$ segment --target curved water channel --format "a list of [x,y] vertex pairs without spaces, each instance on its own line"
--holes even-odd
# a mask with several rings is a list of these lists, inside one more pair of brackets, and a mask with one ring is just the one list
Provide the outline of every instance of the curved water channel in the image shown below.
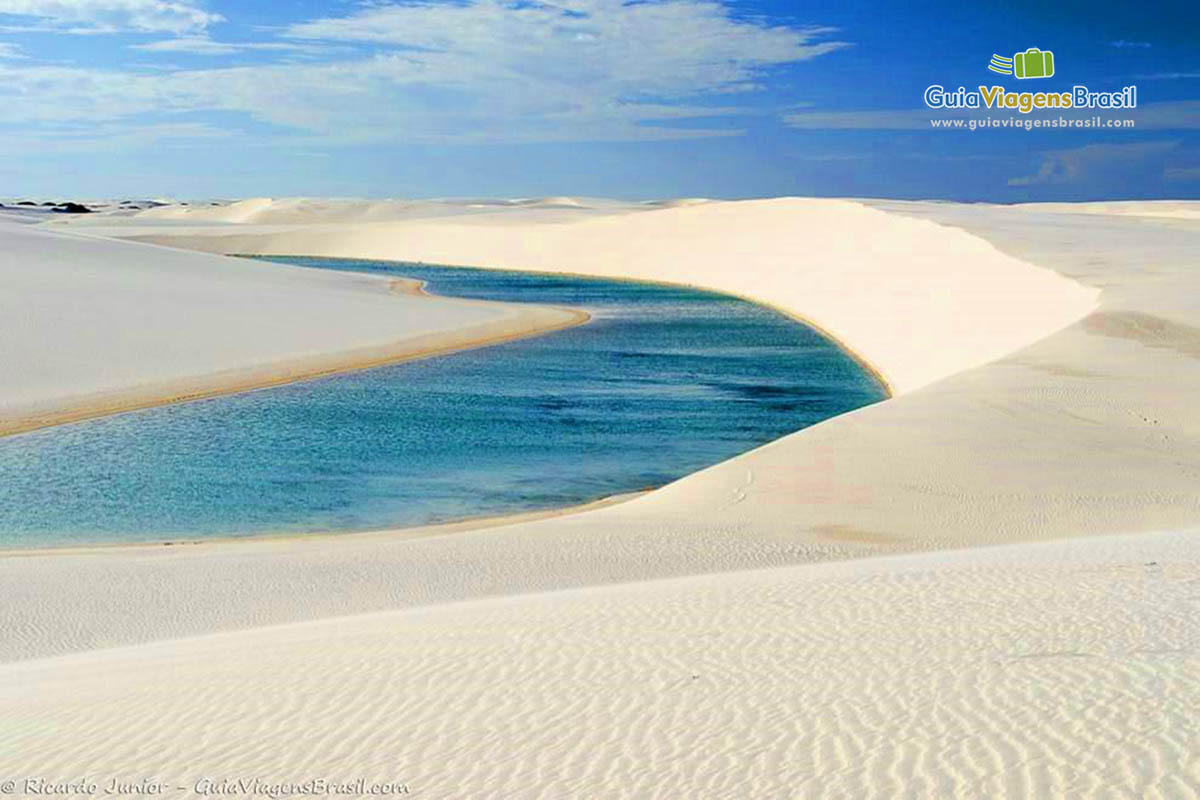
[[282,263],[421,279],[436,294],[579,307],[594,315],[586,326],[464,352],[239,394],[133,412],[0,439],[0,547],[14,548],[264,534],[370,530],[561,506],[663,484],[801,428],[886,397],[877,380],[823,334],[767,308],[729,296],[686,288],[588,278],[383,262],[305,258],[271,258]]

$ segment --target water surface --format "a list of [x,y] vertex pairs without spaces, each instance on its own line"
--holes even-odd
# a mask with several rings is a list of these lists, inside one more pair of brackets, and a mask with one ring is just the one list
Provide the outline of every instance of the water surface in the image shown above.
[[546,335],[455,354],[234,395],[148,409],[0,439],[0,548],[319,531],[350,531],[417,525],[472,516],[550,508],[663,484],[806,426],[883,398],[884,390],[871,375],[823,335],[769,309],[723,295],[683,288],[595,279],[395,263],[305,258],[272,258],[293,265],[379,273],[425,280],[434,294],[575,306],[594,314],[590,324]]

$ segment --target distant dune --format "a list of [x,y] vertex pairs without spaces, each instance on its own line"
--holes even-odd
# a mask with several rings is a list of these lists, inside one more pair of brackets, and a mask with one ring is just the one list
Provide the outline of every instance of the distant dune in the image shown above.
[[1050,213],[1087,214],[1172,218],[1195,220],[1200,218],[1200,201],[1123,201],[1080,203],[1034,203],[1022,204],[1015,207],[1022,210]]

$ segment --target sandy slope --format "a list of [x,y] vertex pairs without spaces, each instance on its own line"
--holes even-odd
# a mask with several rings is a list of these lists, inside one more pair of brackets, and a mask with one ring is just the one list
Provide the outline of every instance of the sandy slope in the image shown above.
[[415,797],[848,798],[1134,797],[1179,800],[1200,796],[1200,557],[1190,534],[1173,534],[1023,546],[764,570],[497,599],[271,628],[0,666],[0,776],[155,778],[191,788],[201,779],[256,777],[269,781],[405,781]]
[[[732,289],[815,317],[881,368],[901,391],[898,398],[830,421],[626,503],[565,517],[414,540],[387,534],[0,557],[0,658],[0,700],[13,724],[0,728],[0,769],[105,774],[152,771],[181,783],[240,771],[294,781],[321,775],[404,780],[426,796],[831,797],[1193,797],[1200,795],[1197,588],[1200,584],[1200,414],[1191,400],[1200,392],[1199,226],[1191,219],[917,203],[785,202],[596,210],[482,209],[435,219],[321,223],[317,213],[294,224],[233,223],[125,220],[120,231],[211,250],[301,249],[464,263],[471,247],[495,246],[497,259],[529,257],[532,267],[626,271]],[[813,564],[836,557],[949,547],[973,549]],[[1116,534],[1033,544],[1030,539]]]
[[88,238],[0,219],[0,434],[169,400],[274,383],[457,348],[568,324],[578,317],[565,310],[418,297],[393,291],[387,280],[214,257],[139,244]]

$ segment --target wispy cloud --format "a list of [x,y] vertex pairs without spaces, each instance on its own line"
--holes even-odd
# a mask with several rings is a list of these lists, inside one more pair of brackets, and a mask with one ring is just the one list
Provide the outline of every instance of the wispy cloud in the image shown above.
[[[899,130],[930,129],[930,119],[935,116],[939,118],[966,118],[971,115],[965,111],[949,110],[896,109],[888,110],[806,111],[784,114],[781,119],[788,127],[810,130]],[[975,110],[974,115],[981,118],[988,115]]]
[[0,15],[12,15],[16,20],[3,26],[6,31],[49,31],[80,34],[112,33],[120,31],[184,33],[203,30],[208,26],[223,19],[220,15],[207,12],[199,4],[185,0],[0,0]]
[[1116,48],[1129,49],[1147,49],[1152,47],[1151,42],[1139,41],[1118,40],[1109,42],[1109,46]]
[[[145,123],[116,122],[95,124],[51,124],[38,127],[38,137],[54,138],[54,155],[88,153],[123,150],[133,146],[156,146],[193,144],[197,142],[224,139],[232,135],[227,131],[201,122]],[[29,157],[29,139],[25,135],[0,133],[0,155]]]
[[312,53],[322,52],[323,48],[316,46],[287,42],[226,42],[216,41],[206,36],[187,36],[131,45],[130,49],[147,52],[186,53],[196,55],[218,56],[253,51],[307,52]]
[[1164,176],[1167,181],[1173,182],[1200,183],[1200,167],[1176,167],[1174,168],[1167,168]]
[[1135,75],[1134,78],[1144,80],[1168,80],[1191,79],[1200,79],[1200,72],[1164,72],[1158,73]]
[[1084,185],[1117,186],[1130,179],[1143,179],[1150,174],[1165,175],[1167,156],[1179,146],[1177,140],[1113,144],[1091,144],[1077,148],[1044,152],[1036,173],[1009,179],[1008,186],[1023,187],[1049,185]]
[[[351,49],[355,55],[301,64],[285,63],[162,72],[37,66],[21,69],[0,67],[0,120],[12,123],[102,119],[185,112],[236,112],[260,121],[337,141],[547,141],[677,139],[736,134],[734,126],[712,122],[737,113],[736,95],[758,89],[766,71],[776,66],[813,59],[847,46],[824,27],[796,28],[739,17],[715,0],[565,0],[556,4],[471,0],[467,2],[370,5],[344,17],[320,19],[288,27],[277,40],[238,44],[215,41],[200,30],[214,18],[194,4],[133,0],[86,3],[22,3],[0,0],[0,6],[37,6],[57,24],[84,23],[58,6],[122,6],[127,26],[167,25],[167,10],[177,13],[175,38],[135,45],[140,51],[224,56],[246,50]],[[129,6],[166,16],[154,23],[151,15],[135,19]]]
[[793,28],[735,19],[725,5],[709,0],[673,0],[633,3],[622,0],[567,0],[557,3],[512,3],[495,0],[476,0],[465,3],[415,3],[371,6],[347,17],[315,20],[290,27],[284,34],[293,38],[368,43],[395,48],[424,69],[429,79],[439,76],[450,82],[575,94],[581,90],[606,93],[612,97],[681,95],[754,88],[762,68],[812,59],[848,45],[830,38],[834,29],[819,27]]
[[1128,116],[1136,120],[1138,129],[1181,130],[1200,130],[1200,100],[1183,100],[1152,103],[1129,112]]
[[0,59],[21,59],[27,57],[23,50],[18,45],[5,42],[0,42]]

